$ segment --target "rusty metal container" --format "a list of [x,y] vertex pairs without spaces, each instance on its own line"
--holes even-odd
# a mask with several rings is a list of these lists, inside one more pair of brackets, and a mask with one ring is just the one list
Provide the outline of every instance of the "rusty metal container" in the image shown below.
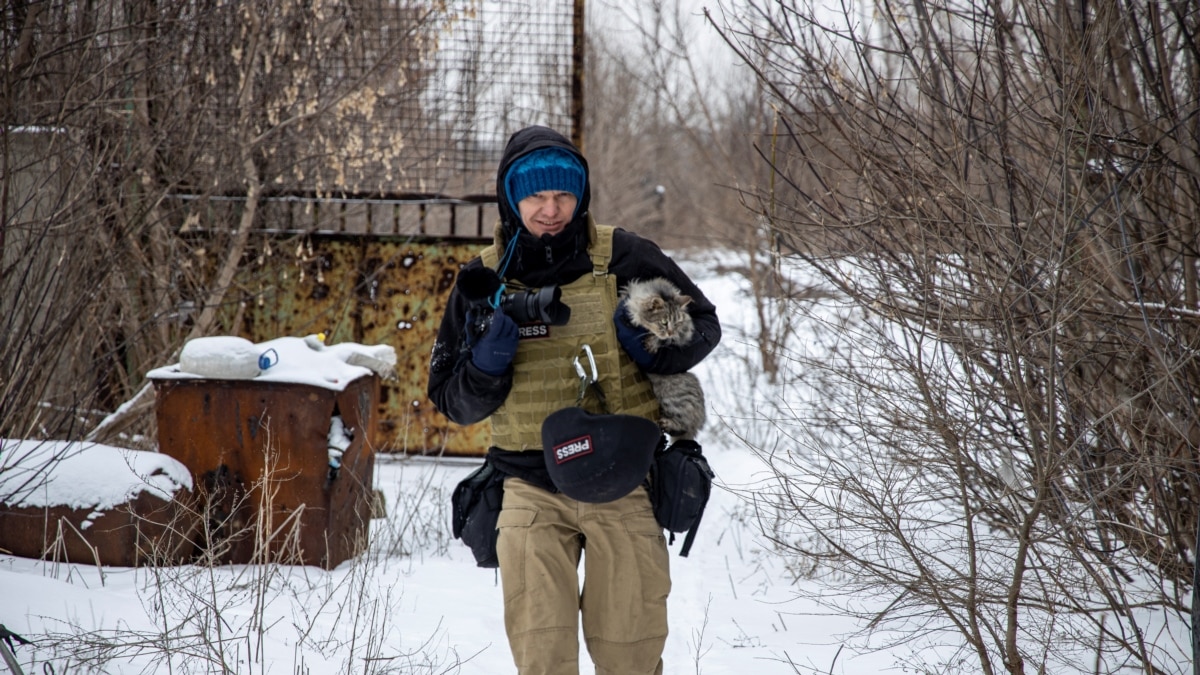
[[[156,411],[160,451],[182,462],[192,472],[194,506],[202,515],[203,530],[197,538],[197,556],[214,564],[267,563],[318,565],[328,570],[363,551],[368,543],[375,447],[371,437],[380,394],[379,377],[369,375],[352,380],[341,391],[303,384],[247,380],[155,379]],[[336,416],[353,438],[341,458],[340,468],[332,471],[328,449],[332,421]]]
[[28,507],[0,506],[0,549],[17,556],[61,562],[131,567],[165,564],[181,564],[190,556],[191,544],[188,537],[198,530],[198,521],[183,500],[166,501],[152,494],[143,493],[121,506],[98,514],[91,508],[74,508],[66,506]]
[[188,540],[200,524],[186,504],[191,484],[185,466],[159,453],[81,442],[0,439],[0,549],[11,554],[51,561],[133,567],[149,564],[172,564],[184,562],[190,548]]

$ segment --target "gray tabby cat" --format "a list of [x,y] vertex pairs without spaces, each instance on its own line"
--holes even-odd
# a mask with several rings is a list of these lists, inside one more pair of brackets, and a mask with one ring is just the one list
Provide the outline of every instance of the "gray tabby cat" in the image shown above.
[[[692,299],[663,277],[646,280],[631,281],[619,295],[626,303],[626,313],[630,324],[647,329],[649,333],[644,339],[644,346],[649,353],[654,354],[664,345],[685,345],[691,342],[694,334],[694,325],[686,309]],[[698,378],[689,372],[670,375],[647,374],[660,405],[661,412],[660,427],[674,439],[694,439],[706,420],[704,394]]]

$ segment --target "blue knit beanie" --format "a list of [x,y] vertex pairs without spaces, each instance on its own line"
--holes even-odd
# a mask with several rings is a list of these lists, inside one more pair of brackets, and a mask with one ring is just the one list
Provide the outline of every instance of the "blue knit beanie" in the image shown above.
[[573,154],[560,148],[542,148],[521,156],[510,165],[505,176],[505,193],[509,200],[513,212],[519,214],[518,203],[523,199],[533,194],[548,190],[574,193],[578,201],[582,201],[586,178],[584,167]]

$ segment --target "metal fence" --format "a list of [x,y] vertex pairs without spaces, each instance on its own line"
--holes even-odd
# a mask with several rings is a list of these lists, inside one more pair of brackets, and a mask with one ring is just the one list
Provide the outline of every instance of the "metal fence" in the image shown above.
[[[364,41],[378,41],[378,48],[344,53],[338,76],[347,80],[370,79],[368,73],[402,29],[410,32],[405,39],[419,38],[429,44],[405,52],[420,62],[408,64],[401,72],[405,82],[385,84],[378,89],[395,97],[395,106],[376,106],[371,116],[358,122],[363,125],[362,145],[380,144],[375,150],[354,148],[367,164],[374,158],[395,157],[394,132],[401,129],[399,163],[360,172],[362,183],[347,185],[349,191],[442,194],[457,197],[490,193],[494,169],[508,136],[519,127],[535,123],[553,127],[579,141],[582,112],[582,42],[583,0],[458,0],[445,3],[430,3],[434,13],[420,18],[415,29],[411,12],[392,5],[377,7],[373,16],[354,32]],[[390,168],[390,180],[373,182],[374,178]]]
[[471,10],[458,12],[465,18],[448,27],[436,56],[437,64],[422,107],[435,118],[448,120],[446,135],[421,140],[429,146],[418,154],[445,158],[443,165],[461,173],[492,172],[508,135],[527,124],[540,123],[557,129],[581,144],[583,0],[467,0]]
[[[431,5],[427,14],[414,18],[412,2],[370,2],[356,8],[354,35],[362,44],[332,52],[317,77],[332,82],[374,81],[369,102],[356,111],[353,96],[345,104],[349,113],[337,116],[333,125],[317,129],[287,130],[269,155],[288,167],[267,172],[279,177],[261,197],[258,227],[269,231],[365,235],[423,235],[439,237],[488,237],[494,220],[495,169],[509,135],[526,125],[539,124],[557,129],[582,146],[584,0],[461,0]],[[182,193],[186,229],[227,229],[235,220],[245,197],[235,192],[222,195]],[[373,72],[390,52],[393,66],[386,73]],[[421,45],[397,47],[398,35]]]
[[[480,194],[457,197],[441,194],[396,193],[370,194],[339,193],[322,195],[302,192],[280,192],[260,197],[256,229],[269,233],[331,234],[369,237],[381,236],[484,239],[492,237],[492,228],[498,217],[493,194]],[[177,193],[173,198],[184,203],[184,233],[225,228],[228,224],[237,222],[246,198],[242,196],[211,196]]]

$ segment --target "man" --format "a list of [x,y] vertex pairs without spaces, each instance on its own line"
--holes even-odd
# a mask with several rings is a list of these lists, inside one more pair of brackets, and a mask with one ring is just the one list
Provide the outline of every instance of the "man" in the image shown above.
[[[612,501],[594,503],[568,498],[552,481],[542,452],[541,423],[553,411],[576,405],[583,396],[575,364],[585,344],[586,368],[595,362],[605,412],[656,419],[658,406],[644,373],[670,374],[686,371],[710,353],[720,339],[720,327],[713,304],[657,245],[630,232],[596,225],[589,215],[590,189],[586,161],[567,139],[549,128],[533,126],[517,131],[509,140],[496,177],[500,218],[493,246],[465,266],[450,297],[431,358],[429,396],[440,411],[456,423],[469,424],[491,417],[494,441],[486,460],[506,475],[497,549],[505,608],[505,626],[516,666],[522,675],[578,674],[578,620],[582,612],[584,638],[597,675],[630,675],[663,673],[662,654],[667,634],[666,600],[670,587],[668,552],[644,485]],[[631,280],[665,277],[693,299],[688,308],[696,328],[692,343],[647,354],[640,339],[646,334],[620,320],[617,291]],[[561,289],[561,302],[571,309],[568,322],[532,322],[518,327],[504,309],[504,294],[550,287]],[[504,288],[471,286],[463,281],[478,278],[485,266],[495,270]],[[584,557],[584,589],[579,591],[578,563]]]

